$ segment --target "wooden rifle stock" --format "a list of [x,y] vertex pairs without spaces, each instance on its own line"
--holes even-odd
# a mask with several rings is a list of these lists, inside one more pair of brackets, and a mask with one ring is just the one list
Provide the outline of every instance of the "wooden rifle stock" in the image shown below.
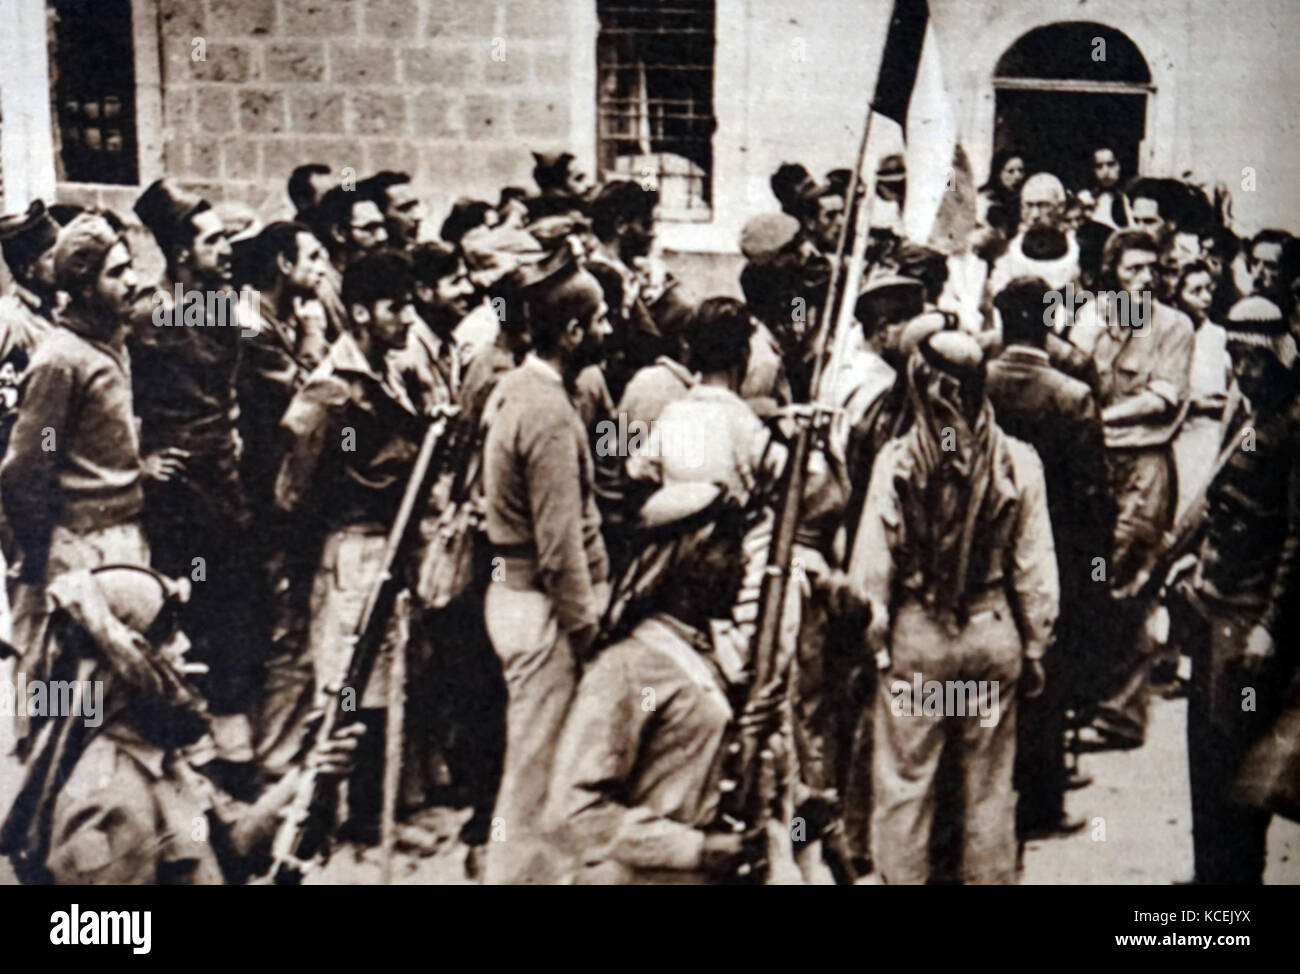
[[[763,884],[770,869],[764,855],[766,826],[775,798],[775,774],[765,773],[764,763],[771,760],[767,744],[778,727],[782,675],[776,665],[789,584],[794,541],[799,521],[814,433],[809,424],[798,424],[778,490],[777,515],[760,589],[758,621],[753,639],[747,696],[730,729],[726,746],[717,823],[721,830],[748,833],[753,843],[733,880],[748,884]],[[811,384],[812,398],[819,399],[828,350],[835,347],[834,337],[844,304],[852,309],[852,300],[844,288],[860,281],[870,220],[870,193],[859,200],[858,188],[870,136],[872,110],[869,104],[856,164],[847,190],[845,219],[842,225],[825,300],[820,311]],[[854,231],[849,268],[843,268],[851,227]]]
[[[327,688],[327,700],[310,753],[318,753],[339,729],[344,719],[343,689],[353,690],[354,700],[360,702],[380,652],[399,590],[403,586],[402,569],[417,536],[419,523],[428,504],[433,484],[441,470],[448,451],[446,433],[457,406],[440,407],[434,414],[424,436],[393,523],[387,536],[380,568],[372,584],[352,640],[352,649],[341,685]],[[309,760],[302,770],[294,799],[285,810],[273,843],[271,877],[277,885],[298,884],[307,870],[324,860],[337,797],[338,782],[322,778]]]

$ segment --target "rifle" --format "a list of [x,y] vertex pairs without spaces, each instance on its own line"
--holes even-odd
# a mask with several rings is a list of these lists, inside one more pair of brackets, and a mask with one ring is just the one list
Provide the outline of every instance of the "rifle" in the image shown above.
[[[450,421],[458,411],[457,406],[440,406],[434,411],[415,460],[394,521],[387,536],[380,568],[371,586],[353,636],[352,648],[341,684],[326,688],[327,701],[309,753],[318,753],[339,729],[344,717],[342,702],[344,688],[352,689],[360,700],[382,647],[398,592],[405,585],[401,569],[417,539],[420,519],[429,502],[432,485],[443,467],[449,448],[445,440]],[[338,788],[338,782],[323,780],[308,760],[298,784],[293,801],[286,807],[272,846],[271,878],[276,885],[296,885],[310,868],[325,861]]]
[[[777,669],[780,635],[789,584],[794,543],[814,436],[813,421],[798,424],[777,493],[777,516],[760,590],[758,619],[752,645],[748,691],[729,729],[724,755],[719,808],[715,828],[747,835],[744,858],[733,878],[738,883],[762,885],[770,870],[765,855],[766,827],[775,799],[775,776],[764,771],[771,758],[767,743],[778,728],[782,675]],[[865,255],[874,185],[860,197],[857,190],[866,157],[873,109],[868,105],[859,151],[846,196],[846,214],[840,232],[825,300],[820,311],[810,388],[815,399],[820,393],[833,333],[843,330],[844,310],[851,318],[853,303],[847,292],[860,278]],[[843,265],[851,226],[853,230],[852,254],[847,269]],[[848,867],[845,862],[834,872],[843,873]]]
[[1164,587],[1168,573],[1174,564],[1198,544],[1206,523],[1207,500],[1208,490],[1233,453],[1240,448],[1239,441],[1242,431],[1254,422],[1254,412],[1237,409],[1243,402],[1238,388],[1233,385],[1224,412],[1226,424],[1232,426],[1224,437],[1220,451],[1203,486],[1162,538],[1162,542],[1137,572],[1130,584],[1115,593],[1118,598],[1137,600],[1154,596]]

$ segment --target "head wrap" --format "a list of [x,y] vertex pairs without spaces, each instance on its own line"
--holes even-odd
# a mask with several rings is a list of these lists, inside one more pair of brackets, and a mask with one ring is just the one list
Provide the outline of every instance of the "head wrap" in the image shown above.
[[602,642],[608,643],[620,638],[656,608],[666,583],[701,550],[706,542],[732,519],[737,530],[743,525],[743,516],[739,507],[720,485],[703,482],[675,482],[662,487],[644,502],[637,517],[637,553],[614,582],[608,606],[601,626]]
[[144,659],[158,672],[167,691],[163,698],[129,685],[113,658],[127,647],[135,651],[135,634],[164,638],[172,629],[171,613],[175,604],[188,598],[188,587],[142,566],[108,565],[89,571],[68,572],[51,582],[47,590],[50,614],[35,650],[23,663],[31,679],[76,681],[73,686],[85,686],[84,681],[102,681],[103,693],[97,699],[110,705],[94,727],[72,715],[31,719],[18,749],[25,762],[25,777],[0,834],[0,853],[9,856],[23,882],[49,882],[45,872],[54,807],[62,788],[92,739],[127,711],[147,700],[165,699],[168,706],[185,708],[197,717],[202,713],[201,699],[189,689],[184,679],[159,657],[150,654]]
[[1253,295],[1238,300],[1229,310],[1225,324],[1226,338],[1229,343],[1265,348],[1273,353],[1284,368],[1290,369],[1298,357],[1294,339],[1288,332],[1281,308],[1263,296]]
[[973,579],[982,583],[991,568],[988,562],[995,527],[1015,514],[1016,497],[1010,462],[989,401],[981,394],[977,414],[969,418],[962,399],[982,388],[983,354],[978,342],[965,333],[944,331],[931,336],[920,344],[909,360],[908,375],[914,422],[904,437],[905,462],[895,479],[902,515],[899,576],[941,622],[955,632],[967,623]]

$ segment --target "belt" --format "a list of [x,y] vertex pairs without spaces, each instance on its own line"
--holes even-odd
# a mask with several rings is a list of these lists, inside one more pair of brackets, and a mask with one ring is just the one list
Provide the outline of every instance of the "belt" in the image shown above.
[[497,557],[508,558],[525,558],[536,559],[536,546],[530,542],[522,542],[514,544],[491,544],[491,554]]
[[498,581],[497,568],[501,569],[502,575],[498,578],[506,587],[515,590],[540,590],[539,569],[535,557],[529,556],[505,555],[497,553],[493,559],[493,578]]

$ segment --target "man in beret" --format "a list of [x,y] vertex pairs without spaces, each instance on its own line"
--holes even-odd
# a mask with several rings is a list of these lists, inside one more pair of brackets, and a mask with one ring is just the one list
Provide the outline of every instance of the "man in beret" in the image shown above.
[[[969,334],[942,330],[922,340],[907,364],[917,414],[908,433],[889,442],[876,460],[849,573],[872,610],[866,640],[881,672],[875,703],[872,834],[875,863],[885,883],[922,884],[931,878],[929,851],[941,760],[951,738],[962,739],[955,770],[963,784],[961,878],[971,884],[1009,884],[1016,876],[1014,757],[1018,697],[1037,695],[1043,688],[1042,662],[1057,614],[1058,583],[1042,464],[1031,447],[1001,432],[984,392],[985,370],[981,348]],[[939,686],[944,703],[934,707],[933,687]]]
[[[232,283],[232,248],[221,220],[205,200],[164,178],[146,188],[135,204],[135,213],[154,237],[166,261],[165,289],[181,296],[171,309],[164,302],[152,322],[138,326],[130,341],[136,408],[141,424],[141,444],[147,474],[145,520],[156,567],[166,574],[196,581],[195,595],[186,608],[196,656],[213,669],[205,687],[215,714],[243,714],[251,700],[257,665],[249,623],[247,586],[260,576],[246,563],[244,537],[252,522],[240,466],[237,388],[244,323],[238,317]],[[228,723],[242,739],[246,729],[240,720]]]
[[36,347],[52,327],[51,317],[56,298],[53,277],[53,250],[59,227],[46,210],[42,201],[36,199],[25,213],[0,217],[0,251],[13,279],[13,292],[0,299],[0,456],[4,450],[18,408],[21,383]]
[[141,524],[142,474],[132,394],[132,366],[124,341],[124,325],[142,293],[120,223],[96,214],[81,214],[61,230],[53,250],[54,284],[68,296],[67,304],[55,312],[55,327],[35,351],[27,375],[24,403],[16,421],[0,473],[4,510],[22,560],[14,597],[14,638],[21,651],[32,652],[38,624],[44,616],[44,586],[61,573],[111,562],[149,564],[149,551]]

